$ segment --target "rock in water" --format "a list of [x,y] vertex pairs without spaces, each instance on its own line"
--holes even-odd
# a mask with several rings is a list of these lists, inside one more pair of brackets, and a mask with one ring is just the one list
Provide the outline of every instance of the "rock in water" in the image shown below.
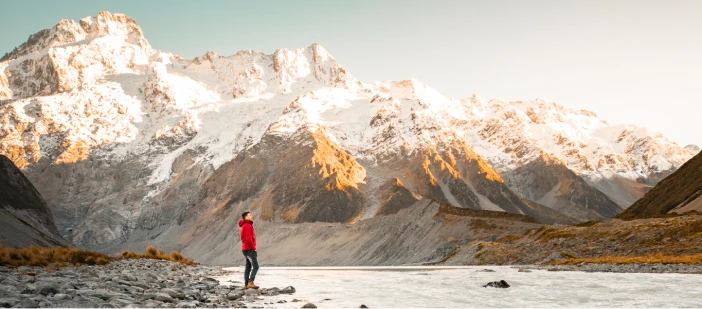
[[498,281],[491,282],[483,286],[484,287],[503,288],[509,288],[510,286],[506,281],[502,280]]
[[362,304],[359,308],[368,308],[366,305]]
[[317,308],[317,306],[311,303],[308,303],[304,305],[300,308]]

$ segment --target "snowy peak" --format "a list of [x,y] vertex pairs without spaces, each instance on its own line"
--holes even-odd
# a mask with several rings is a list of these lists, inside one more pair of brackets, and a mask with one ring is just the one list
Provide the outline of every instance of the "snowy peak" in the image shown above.
[[295,92],[309,91],[323,87],[329,87],[353,89],[360,89],[363,85],[350,74],[319,44],[313,44],[308,47],[293,50],[285,49],[279,49],[270,55],[251,50],[241,51],[231,56],[221,56],[211,51],[191,61],[183,61],[187,71],[193,71],[223,82],[219,90],[223,92],[229,92],[234,99],[256,97],[266,93],[275,94],[287,94]]
[[0,81],[0,100],[17,99],[38,95],[47,95],[67,91],[88,83],[92,83],[108,74],[132,73],[141,66],[148,64],[150,56],[155,52],[144,38],[141,30],[134,20],[122,14],[111,14],[107,12],[102,12],[95,17],[87,17],[78,22],[71,20],[62,20],[52,28],[43,30],[31,36],[28,41],[0,59],[0,70],[5,71]]
[[694,154],[689,151],[668,140],[660,134],[653,133],[646,129],[630,125],[610,125],[591,111],[567,108],[542,99],[527,101],[507,101],[500,99],[491,100],[486,103],[476,96],[461,101],[471,113],[471,118],[479,120],[471,122],[468,131],[476,132],[480,138],[472,141],[478,146],[476,151],[485,156],[501,171],[511,170],[536,158],[545,152],[563,161],[574,172],[599,178],[603,175],[608,176],[618,174],[632,180],[653,177],[651,182],[655,183],[658,179],[656,174],[677,168]]
[[696,153],[695,154],[700,152],[700,147],[694,144],[690,144],[690,145],[685,146],[685,149],[692,152],[692,153]]
[[90,16],[80,20],[80,24],[84,30],[88,33],[99,36],[108,35],[127,35],[141,37],[143,38],[143,34],[140,27],[138,25],[135,20],[123,14],[112,14],[106,11],[102,11],[95,17]]
[[96,17],[89,16],[77,21],[64,19],[51,28],[42,30],[30,36],[28,40],[10,53],[4,55],[0,61],[12,60],[32,53],[41,52],[48,48],[60,46],[100,37],[109,36],[128,36],[134,44],[139,44],[148,45],[143,36],[143,32],[134,19],[122,14],[112,14],[106,11],[102,11]]

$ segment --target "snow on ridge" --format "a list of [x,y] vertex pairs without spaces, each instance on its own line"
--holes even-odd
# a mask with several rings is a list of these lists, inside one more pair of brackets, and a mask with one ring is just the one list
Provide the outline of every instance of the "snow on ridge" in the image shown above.
[[[62,70],[63,87],[47,95],[42,94],[40,102],[56,102],[60,117],[39,109],[38,120],[51,119],[57,126],[74,128],[68,131],[71,142],[91,147],[103,147],[111,137],[116,145],[111,151],[119,157],[158,150],[149,184],[162,183],[170,177],[172,162],[186,149],[205,148],[198,159],[217,168],[245,149],[254,145],[266,134],[287,135],[304,126],[323,127],[332,140],[340,144],[355,156],[373,161],[380,157],[402,153],[441,142],[449,144],[460,137],[499,170],[511,170],[545,152],[562,160],[577,173],[585,175],[617,174],[632,178],[679,166],[692,156],[693,149],[684,149],[661,136],[631,125],[610,125],[591,111],[570,109],[542,99],[521,101],[485,100],[476,95],[458,101],[417,80],[385,81],[363,84],[350,74],[319,43],[297,49],[278,49],[271,55],[249,50],[224,57],[211,51],[190,60],[152,49],[133,20],[123,15],[102,12],[96,17],[87,17],[79,22],[63,21],[51,29],[63,29],[62,45],[54,45],[43,53],[34,49],[30,59],[38,59],[50,54]],[[0,120],[3,130],[0,142],[3,151],[23,140],[34,141],[46,131],[35,131],[28,136],[10,125],[14,121],[29,121],[13,113],[35,97],[31,96],[0,107]],[[11,70],[27,58],[15,58],[0,63],[0,72]],[[24,144],[45,156],[52,152],[52,146],[28,142]],[[92,124],[74,116],[101,105],[99,113],[88,112]],[[68,96],[75,101],[70,104],[58,101]],[[38,77],[27,75],[28,82]],[[0,79],[0,96],[4,83]],[[31,93],[22,88],[19,93]]]

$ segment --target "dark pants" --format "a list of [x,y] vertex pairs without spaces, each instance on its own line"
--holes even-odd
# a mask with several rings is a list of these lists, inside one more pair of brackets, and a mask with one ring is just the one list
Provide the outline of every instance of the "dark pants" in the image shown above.
[[246,263],[244,277],[245,275],[245,287],[250,282],[254,282],[256,274],[259,268],[257,260],[257,252],[252,250],[242,250],[243,253],[246,259]]

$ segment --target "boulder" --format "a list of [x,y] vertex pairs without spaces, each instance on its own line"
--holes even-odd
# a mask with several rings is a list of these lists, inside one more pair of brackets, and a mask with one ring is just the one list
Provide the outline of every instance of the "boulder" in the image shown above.
[[300,308],[316,308],[318,307],[314,304],[312,303],[308,303],[304,305]]
[[246,294],[243,292],[234,292],[226,295],[226,298],[229,300],[237,300],[243,297]]
[[506,281],[502,280],[498,281],[490,282],[489,283],[483,286],[484,287],[503,288],[509,288],[510,286]]

